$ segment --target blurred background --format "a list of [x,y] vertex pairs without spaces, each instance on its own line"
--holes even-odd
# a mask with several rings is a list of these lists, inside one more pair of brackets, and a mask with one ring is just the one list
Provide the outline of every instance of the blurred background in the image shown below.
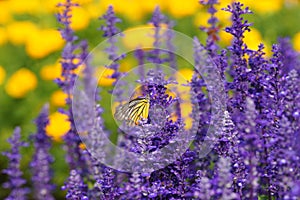
[[[56,160],[54,164],[56,184],[61,185],[67,176],[67,169],[61,152],[61,136],[68,130],[69,126],[64,115],[58,113],[57,108],[64,107],[65,96],[52,80],[60,76],[61,70],[59,63],[60,54],[64,44],[58,31],[60,26],[56,20],[55,15],[58,11],[56,6],[59,0],[0,0],[0,135],[0,152],[9,148],[7,140],[15,126],[20,126],[22,130],[22,136],[24,140],[36,130],[33,121],[38,114],[41,108],[48,101],[50,105],[50,122],[46,132],[53,137],[54,145],[52,152]],[[100,0],[76,0],[81,6],[73,9],[72,27],[80,39],[87,39],[91,49],[103,40],[102,33],[97,30],[103,22],[98,19],[106,10],[112,4],[117,14],[123,20],[119,25],[120,30],[146,25],[150,18],[155,8],[158,4],[165,15],[176,22],[174,29],[191,36],[198,36],[202,42],[205,42],[205,35],[198,27],[207,25],[209,16],[204,7],[199,4],[197,0]],[[266,46],[266,52],[269,56],[271,45],[276,42],[278,37],[289,37],[295,49],[300,50],[300,0],[266,0],[262,1],[242,0],[240,1],[250,8],[255,14],[245,16],[253,25],[252,31],[246,34],[245,41],[251,49],[256,49],[259,43],[263,42]],[[230,24],[230,15],[221,9],[232,2],[228,0],[219,0],[217,16],[223,29]],[[22,166],[25,171],[25,177],[29,177],[29,170],[27,166],[30,161],[32,150],[30,148],[23,152]],[[225,47],[230,44],[231,36],[222,30],[220,36],[220,45]],[[98,83],[106,92],[111,86],[113,80],[103,79]],[[121,63],[121,69],[125,71],[135,65],[134,61],[128,60]],[[0,170],[6,167],[7,161],[5,157],[0,154]],[[5,177],[1,176],[0,184],[4,182]],[[181,69],[185,73],[189,74],[189,70]],[[0,192],[0,200],[5,193]]]

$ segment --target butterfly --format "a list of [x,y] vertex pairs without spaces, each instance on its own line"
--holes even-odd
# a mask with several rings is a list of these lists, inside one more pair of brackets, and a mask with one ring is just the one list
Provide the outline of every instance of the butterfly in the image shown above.
[[127,103],[118,107],[114,115],[117,120],[124,121],[130,126],[138,125],[139,121],[144,119],[144,120],[148,118],[150,103],[150,98],[148,94],[146,97],[139,97],[131,100]]

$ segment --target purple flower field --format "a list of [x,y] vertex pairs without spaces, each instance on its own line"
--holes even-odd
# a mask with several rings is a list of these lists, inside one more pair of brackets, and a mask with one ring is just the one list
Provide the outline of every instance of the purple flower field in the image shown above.
[[[220,34],[219,19],[215,16],[217,0],[201,1],[209,14],[208,26],[199,28],[208,35],[204,45],[196,36],[182,46],[178,46],[176,32],[171,31],[176,23],[163,14],[158,6],[150,19],[152,48],[136,47],[131,53],[139,66],[132,82],[138,85],[138,89],[133,89],[138,97],[133,98],[122,86],[130,87],[131,82],[124,78],[128,73],[120,70],[120,63],[128,55],[123,53],[119,40],[127,35],[121,28],[122,20],[115,14],[113,6],[109,6],[106,12],[100,19],[104,24],[98,28],[108,45],[102,53],[107,61],[106,68],[113,71],[109,78],[114,79],[114,90],[109,91],[118,110],[127,100],[130,111],[121,110],[125,120],[118,123],[116,148],[110,149],[107,140],[112,134],[113,130],[107,126],[103,115],[111,109],[101,105],[101,95],[102,87],[94,88],[97,83],[94,61],[97,57],[97,49],[91,52],[87,41],[79,39],[70,25],[72,20],[72,9],[80,5],[67,0],[58,5],[61,12],[57,14],[57,20],[60,24],[60,33],[65,42],[61,57],[62,75],[54,81],[67,96],[66,106],[58,111],[66,114],[71,125],[69,131],[63,136],[62,151],[66,152],[65,160],[68,166],[68,177],[63,185],[57,185],[52,181],[56,174],[52,167],[55,160],[51,154],[52,138],[46,134],[46,127],[49,122],[49,105],[45,105],[34,121],[37,131],[28,138],[35,149],[30,163],[31,179],[26,181],[19,164],[22,158],[21,149],[26,149],[28,144],[20,140],[22,131],[18,126],[9,139],[11,150],[2,154],[8,158],[9,164],[2,172],[8,179],[2,187],[9,190],[8,200],[36,199],[40,200],[55,199],[55,191],[61,190],[67,199],[77,200],[100,199],[156,199],[247,200],[261,199],[296,200],[300,198],[300,61],[298,52],[294,50],[288,38],[278,38],[278,42],[272,45],[272,54],[267,56],[262,42],[255,50],[249,48],[244,41],[245,33],[251,31],[252,24],[243,17],[253,13],[246,5],[235,2],[223,9],[231,15],[231,24],[224,30],[233,36],[232,44],[225,47],[219,45]],[[163,66],[177,72],[180,68],[176,52],[185,48],[190,49],[193,68],[192,78],[183,84],[177,83],[166,74]],[[186,99],[190,102],[191,110],[188,114],[192,127],[186,128],[187,119],[183,115]],[[174,95],[170,88],[177,84],[178,93]],[[148,116],[145,118],[133,118],[138,114]],[[149,112],[145,110],[149,102]]]

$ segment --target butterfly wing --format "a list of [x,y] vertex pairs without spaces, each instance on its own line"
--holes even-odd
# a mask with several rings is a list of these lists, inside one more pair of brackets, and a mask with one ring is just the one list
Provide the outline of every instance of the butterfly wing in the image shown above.
[[121,121],[126,121],[128,125],[132,126],[138,124],[139,120],[148,118],[149,107],[150,105],[149,98],[136,98],[123,105],[118,107],[116,112],[115,114],[115,118]]

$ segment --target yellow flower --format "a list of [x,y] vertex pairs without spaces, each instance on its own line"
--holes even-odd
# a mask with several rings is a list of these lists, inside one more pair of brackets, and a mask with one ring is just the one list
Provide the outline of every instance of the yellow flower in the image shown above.
[[7,37],[6,30],[5,29],[0,27],[0,45],[5,44],[7,41]]
[[298,51],[300,51],[300,32],[299,32],[294,36],[293,40],[294,48]]
[[192,79],[194,71],[191,69],[187,68],[183,68],[183,69],[178,70],[178,76],[181,76],[182,77],[181,80],[188,81],[190,81]]
[[1,65],[0,68],[0,85],[2,85],[2,83],[3,83],[5,79],[6,73],[3,67]]
[[199,5],[198,1],[190,0],[186,1],[180,0],[165,0],[166,6],[168,10],[173,16],[178,17],[183,17],[185,16],[194,14],[196,11],[196,10],[200,8],[200,3]]
[[[151,24],[146,24],[148,25],[137,26],[137,27],[126,30],[127,31],[123,38],[122,36],[122,42],[123,40],[125,46],[130,49],[141,48],[153,48],[154,39],[155,38],[151,37],[154,33],[154,26]],[[167,26],[166,24],[160,24],[160,35],[163,35],[166,30]]]
[[61,64],[58,62],[52,65],[47,65],[42,68],[40,72],[40,75],[43,80],[53,80],[57,78],[61,77],[62,71]]
[[[17,22],[14,22],[8,25],[7,28],[7,36],[9,41],[16,45],[23,44],[26,42],[31,34],[37,31],[37,27],[32,22],[26,21],[21,21]],[[44,37],[43,39],[45,39]]]
[[56,51],[62,48],[64,42],[60,35],[60,34],[57,30],[51,29],[45,29],[43,30],[38,30],[31,33],[26,43],[26,51],[31,58],[36,58],[36,59],[45,57],[51,53]]
[[72,11],[72,19],[71,28],[75,30],[80,30],[84,29],[89,25],[90,19],[90,15],[86,10],[81,7],[74,7]]
[[88,4],[93,2],[93,0],[76,0],[76,4],[77,3],[80,5]]
[[184,120],[185,126],[184,128],[187,130],[191,128],[192,126],[193,119],[190,116],[190,115],[192,112],[192,104],[188,102],[183,102],[185,103],[181,103],[181,106],[180,104],[182,119]]
[[233,38],[233,36],[229,33],[225,32],[227,31],[221,30],[219,34],[220,38],[220,42],[223,44],[228,45],[226,46],[230,45]]
[[101,3],[102,8],[106,10],[111,5],[112,5],[115,12],[127,16],[125,17],[131,20],[140,20],[144,15],[145,14],[141,6],[141,2],[137,0],[102,0]]
[[20,0],[10,0],[9,3],[10,8],[13,13],[19,13],[17,14],[24,13],[35,13],[39,12],[41,8],[41,4],[39,0],[32,0],[28,1]]
[[95,78],[98,78],[98,85],[103,86],[111,86],[115,81],[116,80],[109,77],[114,73],[114,70],[103,67],[101,67],[97,69],[96,75],[98,75],[100,76]]
[[130,57],[126,57],[128,58],[124,58],[120,63],[120,66],[119,71],[122,72],[127,72],[133,68],[133,67],[137,66],[137,62],[134,58]]
[[166,6],[165,0],[151,0],[147,1],[137,1],[140,2],[141,9],[144,10],[145,13],[152,13],[157,6],[162,10],[164,10],[167,5]]
[[85,6],[84,7],[87,12],[91,18],[97,19],[104,14],[107,8],[103,9],[105,8],[101,5],[102,3],[102,1],[100,2],[101,1],[97,2],[90,3]]
[[8,23],[11,19],[12,17],[10,9],[8,9],[8,8],[10,1],[0,1],[0,24],[4,24]]
[[[154,40],[151,36],[150,38],[152,28],[151,30],[150,28],[154,26],[152,25],[148,24],[150,25],[145,25],[136,27],[131,29],[126,30],[129,31],[128,34],[124,35],[124,37],[122,37],[122,39],[126,47],[130,48],[130,49],[138,47],[141,48],[152,47],[153,45]],[[148,27],[149,29],[147,29]]]
[[180,69],[176,74],[176,80],[178,83],[178,84],[177,88],[181,99],[186,101],[187,100],[190,98],[190,91],[189,87],[183,85],[183,84],[187,84],[192,78],[193,74],[193,70],[192,69],[184,68],[185,69]]
[[190,129],[192,126],[192,120],[190,116],[190,115],[192,111],[192,106],[190,102],[192,97],[190,95],[190,88],[182,84],[186,84],[192,79],[194,71],[192,69],[186,68],[185,68],[178,70],[178,71],[176,75],[176,79],[178,83],[178,90],[180,98],[182,101],[182,103],[180,105],[182,119],[184,120],[185,125],[185,129]]
[[249,6],[250,9],[263,13],[270,12],[275,12],[279,10],[283,7],[283,0],[265,0],[257,2],[258,1],[248,0],[241,0],[241,2],[245,5]]
[[210,16],[210,14],[206,12],[199,12],[195,15],[194,24],[194,25],[198,27],[201,26],[207,26],[208,24],[207,22]]
[[262,43],[262,39],[261,35],[259,31],[253,28],[252,27],[250,32],[246,31],[244,35],[245,36],[244,41],[248,47],[250,49],[254,50],[258,49],[258,45],[261,43]]
[[122,2],[120,2],[115,6],[119,7],[120,11],[119,13],[123,15],[125,15],[125,17],[131,20],[136,21],[141,20],[145,13],[143,11],[140,4],[140,1],[134,0],[122,0]]
[[59,141],[63,135],[64,135],[70,130],[71,126],[70,121],[68,121],[68,116],[64,114],[57,112],[55,112],[49,116],[49,123],[46,127],[46,133],[55,140]]
[[58,90],[54,92],[53,93],[51,96],[51,103],[52,105],[61,107],[65,105],[67,96],[67,94],[66,94],[60,90]]
[[231,19],[230,21],[231,15],[230,13],[223,10],[218,10],[215,15],[218,19],[219,20],[222,27],[225,27],[230,25],[231,23]]
[[5,87],[6,92],[11,96],[15,98],[20,98],[24,97],[27,93],[35,89],[37,85],[37,79],[34,73],[29,70],[25,68],[21,68],[12,75],[7,82],[6,86]]
[[57,4],[61,2],[60,0],[49,0],[45,1],[41,1],[42,5],[42,6],[45,10],[47,12],[55,12],[57,13],[58,11]]

